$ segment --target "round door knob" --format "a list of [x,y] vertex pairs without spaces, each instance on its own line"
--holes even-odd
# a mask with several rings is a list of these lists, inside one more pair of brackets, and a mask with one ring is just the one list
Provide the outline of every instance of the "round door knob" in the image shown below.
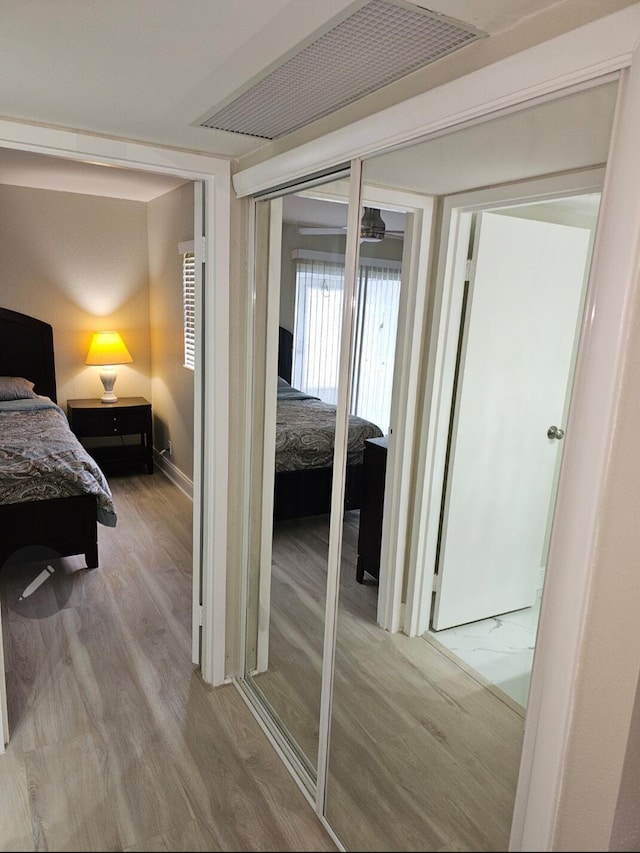
[[547,434],[548,439],[554,439],[561,440],[564,436],[564,430],[554,425],[549,427]]

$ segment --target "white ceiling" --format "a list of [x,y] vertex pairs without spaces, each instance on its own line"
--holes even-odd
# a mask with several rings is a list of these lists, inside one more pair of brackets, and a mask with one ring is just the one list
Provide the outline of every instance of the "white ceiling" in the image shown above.
[[[0,7],[0,118],[209,153],[237,160],[265,147],[265,140],[198,126],[198,121],[253,80],[291,54],[336,15],[362,4],[363,0],[205,0],[36,0],[2,0]],[[404,0],[467,23],[490,35],[481,42],[485,46],[498,36],[503,39],[525,26],[531,17],[555,7],[570,7],[574,15],[601,14],[585,3],[579,12],[575,0]],[[53,188],[53,164],[0,150],[0,181]],[[140,176],[129,175],[135,182],[131,197],[144,199],[172,187],[154,182],[146,189]],[[98,192],[107,194],[104,169],[85,170],[82,181],[93,175]],[[60,180],[66,190],[74,168],[68,163]],[[629,5],[629,0],[607,0],[606,7]],[[530,29],[549,37],[548,15],[545,26]],[[567,26],[567,14],[557,16],[559,31]],[[472,45],[454,53],[455,57],[477,48]],[[31,162],[37,171],[30,179],[27,173]],[[125,192],[124,183],[116,192]]]

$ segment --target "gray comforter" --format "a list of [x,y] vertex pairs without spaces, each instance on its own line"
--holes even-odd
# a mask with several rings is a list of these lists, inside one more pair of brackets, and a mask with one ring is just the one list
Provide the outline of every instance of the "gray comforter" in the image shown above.
[[[291,471],[303,469],[328,467],[333,464],[333,456],[336,420],[336,407],[288,386],[278,390],[276,429],[276,471]],[[347,464],[362,464],[365,439],[383,436],[382,430],[371,422],[356,416],[349,416],[347,455]]]
[[88,493],[95,494],[97,502],[97,520],[105,526],[115,527],[117,518],[109,486],[102,471],[71,431],[64,411],[46,397],[0,402],[0,504],[19,503]]

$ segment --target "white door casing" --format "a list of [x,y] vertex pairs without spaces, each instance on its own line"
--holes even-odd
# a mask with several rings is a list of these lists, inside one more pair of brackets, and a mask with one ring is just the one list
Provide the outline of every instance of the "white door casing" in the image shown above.
[[281,197],[270,200],[268,254],[265,382],[264,413],[264,442],[262,484],[258,611],[258,621],[256,667],[257,672],[267,671],[269,667],[269,635],[271,604],[271,589],[275,459],[277,404],[275,391],[278,377],[278,337],[281,267],[282,222],[283,205]]
[[378,625],[392,632],[399,630],[402,622],[404,572],[407,563],[408,531],[405,521],[409,511],[412,483],[411,466],[420,437],[417,421],[420,375],[420,354],[428,300],[427,289],[421,286],[428,276],[434,209],[434,198],[380,187],[368,187],[365,182],[363,190],[367,201],[372,200],[378,204],[395,205],[408,214],[402,260],[401,289],[395,352],[390,429],[384,498],[377,614]]

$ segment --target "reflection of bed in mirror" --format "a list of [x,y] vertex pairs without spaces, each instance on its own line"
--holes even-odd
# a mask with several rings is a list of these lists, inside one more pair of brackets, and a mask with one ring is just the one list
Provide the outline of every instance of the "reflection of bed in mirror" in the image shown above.
[[37,319],[12,311],[0,308],[0,376],[2,380],[0,410],[2,439],[0,449],[0,566],[9,558],[19,560],[21,553],[28,557],[34,547],[50,549],[60,557],[84,553],[87,565],[92,568],[98,566],[97,522],[115,527],[116,517],[109,488],[102,472],[71,431],[65,414],[57,405],[52,326]]
[[[292,337],[289,331],[281,327],[279,351],[274,508],[274,519],[279,520],[325,514],[330,512],[332,478],[332,468],[336,415],[336,407],[291,386]],[[345,510],[360,509],[362,497],[362,467],[365,439],[383,436],[382,430],[370,421],[356,416],[350,416],[347,449],[347,467],[345,489]]]

